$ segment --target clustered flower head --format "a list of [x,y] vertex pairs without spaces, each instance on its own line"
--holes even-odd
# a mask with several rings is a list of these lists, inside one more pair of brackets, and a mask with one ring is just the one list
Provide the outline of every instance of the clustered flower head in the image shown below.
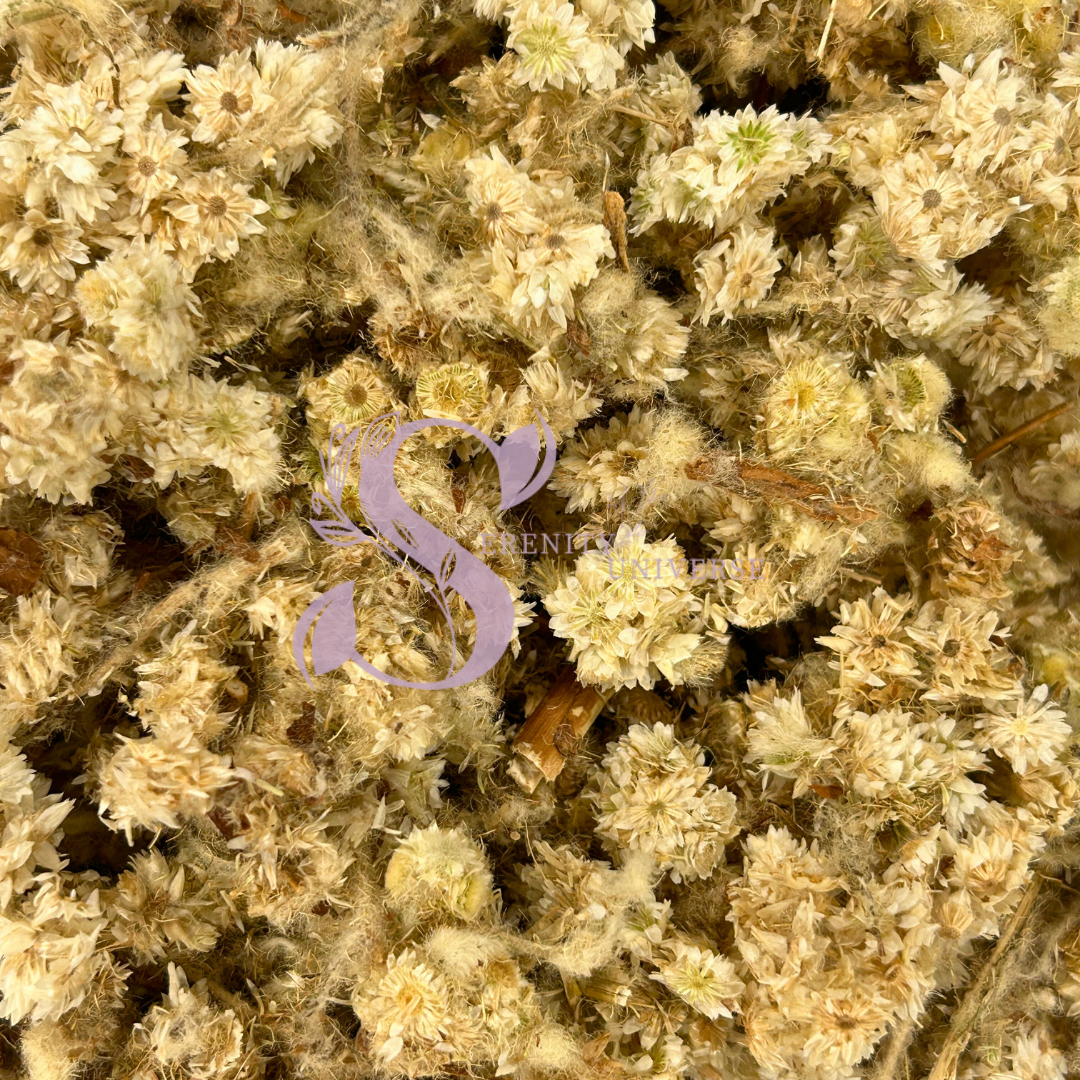
[[650,689],[661,675],[673,684],[683,683],[692,670],[696,652],[710,650],[707,631],[726,631],[726,623],[717,613],[706,622],[704,601],[695,594],[682,552],[673,540],[647,542],[644,527],[620,526],[608,550],[592,550],[580,556],[566,582],[544,599],[554,633],[573,642],[571,657],[582,681],[609,688],[640,685]]
[[670,869],[673,881],[709,876],[723,854],[723,845],[735,835],[736,800],[727,789],[718,789],[708,781],[709,772],[700,747],[678,741],[671,726],[657,723],[651,730],[643,724],[631,727],[612,752],[603,759],[591,797],[597,806],[597,833],[615,850],[641,851],[652,856],[660,869]]
[[[799,0],[468,0],[463,4],[110,5],[45,1],[0,18],[0,1002],[6,1071],[35,1080],[345,1080],[505,1076],[523,1080],[897,1080],[1067,1080],[1080,1037],[1080,908],[1076,901],[1080,647],[1080,33],[1070,4],[969,0],[803,3]],[[396,537],[454,542],[438,567],[373,535],[365,486],[372,451],[417,420],[393,463]],[[506,597],[510,640],[481,678],[443,686],[492,629],[476,581]],[[534,436],[549,477],[512,507],[508,483],[531,459]]]

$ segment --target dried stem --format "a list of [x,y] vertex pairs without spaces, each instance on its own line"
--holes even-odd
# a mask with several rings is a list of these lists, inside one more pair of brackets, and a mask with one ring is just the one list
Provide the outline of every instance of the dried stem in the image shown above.
[[194,575],[132,621],[131,638],[128,643],[116,647],[85,677],[72,688],[71,693],[78,697],[99,693],[118,672],[133,660],[152,635],[181,610],[201,600],[209,600],[215,593],[220,601],[234,596],[239,585],[258,577],[273,567],[293,561],[300,555],[306,541],[303,533],[293,526],[286,526],[255,548],[253,555],[232,557]]
[[903,1070],[906,1074],[907,1050],[915,1030],[914,1021],[908,1020],[896,1025],[891,1033],[887,1044],[876,1062],[874,1069],[870,1076],[870,1080],[897,1080]]
[[1032,912],[1044,880],[1041,876],[1034,874],[1020,903],[1000,937],[991,955],[968,990],[953,1016],[950,1029],[928,1080],[954,1080],[958,1061],[973,1034],[979,1013],[991,999],[1006,957]]
[[605,704],[607,698],[594,688],[582,686],[576,679],[574,666],[567,666],[561,673],[516,736],[513,746],[517,756],[509,769],[511,775],[525,790],[534,791],[542,779],[553,780],[558,776],[570,756]]
[[780,469],[745,459],[731,460],[731,466],[721,469],[713,481],[745,496],[754,496],[768,500],[786,502],[821,520],[831,521],[842,520],[856,524],[877,518],[880,513],[876,510],[834,500],[830,491],[826,486],[798,478]]
[[971,457],[970,464],[975,465],[981,463],[1018,439],[1060,415],[1072,407],[1072,403],[1066,402],[1052,408],[995,440],[990,443]]

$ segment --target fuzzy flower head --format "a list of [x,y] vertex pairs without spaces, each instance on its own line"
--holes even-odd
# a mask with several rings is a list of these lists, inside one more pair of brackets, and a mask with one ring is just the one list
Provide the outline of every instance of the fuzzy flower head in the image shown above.
[[728,959],[709,950],[676,941],[671,958],[660,963],[658,972],[652,976],[697,1011],[713,1020],[721,1016],[731,1017],[735,1001],[746,987],[736,974],[734,964]]
[[1009,630],[998,627],[999,615],[994,612],[966,611],[956,606],[936,601],[930,601],[923,605],[915,622],[906,628],[906,633],[916,644],[930,667],[933,686],[930,696],[932,700],[956,700],[965,696],[983,696],[991,692],[1013,689],[1016,680],[1003,669],[1010,656],[1002,642]]
[[[1026,80],[1002,62],[1001,49],[994,51],[972,71],[962,73],[942,63],[939,67],[942,91],[927,127],[955,147],[954,160],[964,168],[996,170],[1008,159],[1027,152],[1030,148],[1030,137],[1023,123],[1025,115],[1030,109],[1031,89]],[[937,87],[931,86],[925,96],[933,94]]]
[[511,165],[496,146],[490,146],[488,153],[477,155],[466,162],[465,168],[470,178],[465,190],[472,213],[478,221],[484,237],[490,242],[512,244],[521,238],[542,230],[542,220],[533,212],[537,197],[537,186],[529,178],[526,172]]
[[640,175],[631,202],[636,234],[663,219],[676,223],[691,222],[712,228],[718,235],[730,230],[782,193],[792,178],[805,172],[826,153],[831,142],[815,119],[781,114],[772,106],[759,113],[750,106],[734,114],[715,112],[692,120],[693,142],[669,153],[657,155]]
[[931,263],[938,259],[959,259],[984,246],[1000,231],[1007,215],[992,205],[973,187],[964,171],[938,165],[925,151],[908,153],[902,159],[886,164],[881,171],[882,185],[874,190],[873,197],[882,221],[882,227],[899,253],[910,258]]
[[161,116],[155,116],[149,125],[126,132],[123,145],[125,156],[122,163],[125,186],[140,200],[141,208],[144,212],[152,201],[173,188],[184,174],[187,156],[182,147],[190,141],[181,132],[165,130]]
[[1008,761],[1016,773],[1023,774],[1031,767],[1056,761],[1072,738],[1072,730],[1065,719],[1065,713],[1048,701],[1048,687],[1044,684],[1037,687],[1029,697],[1017,695],[984,699],[985,711],[976,722],[976,744],[985,750],[992,750]]
[[599,85],[614,82],[614,72],[623,65],[620,55],[591,36],[589,20],[576,12],[574,6],[566,0],[524,0],[509,11],[507,47],[518,54],[517,80],[536,92],[549,86],[558,89],[583,83]]
[[393,410],[397,403],[394,394],[377,365],[359,353],[347,358],[326,374],[308,381],[304,384],[303,393],[309,404],[307,411],[308,422],[319,434],[317,441],[321,447],[326,435],[335,425],[342,424],[351,429],[375,417]]
[[416,400],[421,413],[424,417],[452,419],[474,424],[478,421],[488,405],[489,397],[487,369],[483,365],[464,362],[430,368],[419,376],[416,383]]
[[636,724],[610,748],[595,776],[591,796],[597,808],[597,832],[613,850],[626,849],[650,855],[661,869],[669,869],[674,881],[709,876],[723,856],[724,845],[738,833],[735,797],[725,788],[718,788],[709,781],[710,771],[704,764],[704,756],[697,744],[676,739],[673,726],[658,723],[652,727]]
[[891,598],[882,587],[877,587],[870,600],[860,599],[852,603],[840,601],[840,623],[834,626],[831,634],[816,639],[818,643],[826,646],[838,655],[842,664],[845,678],[870,687],[882,687],[886,685],[884,676],[896,681],[918,679],[919,672],[915,650],[903,632],[911,600]]
[[551,482],[552,491],[569,499],[566,512],[571,513],[622,498],[636,485],[639,463],[646,458],[655,434],[655,414],[636,407],[628,414],[616,414],[607,425],[597,425],[585,431],[566,447],[556,463]]
[[0,157],[4,157],[2,146],[4,140],[20,142],[28,148],[38,166],[29,177],[25,195],[26,204],[43,208],[50,198],[57,204],[60,217],[72,221],[78,218],[92,223],[116,196],[102,178],[102,171],[114,160],[116,144],[121,140],[120,110],[109,109],[104,101],[98,100],[79,82],[65,87],[49,86],[49,101],[37,107],[21,127],[0,139]]
[[189,177],[176,188],[166,207],[173,223],[171,232],[182,256],[186,256],[189,265],[195,265],[204,258],[214,257],[226,262],[238,253],[241,239],[267,232],[265,227],[256,218],[269,210],[268,204],[249,195],[250,185],[236,182],[225,169],[215,169]]
[[810,350],[798,350],[780,373],[773,378],[764,391],[758,435],[772,457],[790,460],[814,459],[827,461],[866,458],[866,434],[871,418],[868,396],[861,383],[853,379],[839,359]]
[[476,919],[492,901],[492,877],[483,854],[474,842],[458,829],[445,830],[433,823],[428,829],[416,829],[398,846],[387,867],[385,885],[395,905],[414,911],[435,910],[469,921]]
[[147,381],[163,380],[193,357],[197,347],[197,335],[192,321],[198,310],[198,301],[191,287],[185,283],[179,263],[163,250],[156,240],[146,241],[141,237],[126,250],[118,251],[100,262],[80,279],[75,291],[88,324],[104,327],[111,335],[111,346],[125,370]]
[[353,999],[353,1007],[366,1029],[371,1032],[374,1047],[379,1058],[385,1063],[391,1062],[406,1049],[417,1050],[446,1044],[451,1035],[449,991],[442,977],[427,964],[423,963],[412,949],[406,949],[388,961],[386,972],[378,982],[365,993],[360,988]]
[[543,233],[530,237],[528,244],[517,253],[514,265],[515,283],[509,301],[510,314],[516,323],[525,327],[545,324],[545,318],[565,331],[568,318],[572,317],[575,309],[573,291],[576,287],[588,284],[598,275],[600,258],[613,258],[615,253],[607,230],[602,224],[567,223],[560,226],[546,228]]
[[217,68],[201,64],[187,78],[189,91],[186,96],[191,112],[199,121],[192,134],[193,142],[214,143],[236,134],[250,117],[252,110],[261,94],[259,73],[250,60],[250,48],[226,55]]
[[781,266],[782,247],[774,247],[775,233],[772,228],[755,228],[743,221],[734,235],[699,253],[695,260],[695,281],[700,297],[696,318],[707,325],[711,316],[719,310],[725,322],[734,317],[740,309],[748,311],[758,306],[768,293]]
[[941,414],[951,399],[952,391],[947,377],[939,367],[921,356],[899,360],[886,365],[876,362],[873,389],[875,411],[896,428],[903,431],[935,430]]
[[650,689],[661,675],[677,686],[685,681],[684,667],[698,648],[703,647],[702,602],[693,594],[685,558],[675,541],[646,542],[644,526],[621,525],[609,550],[585,552],[563,584],[543,600],[552,617],[550,625],[556,636],[572,641],[571,659],[577,661],[578,677],[585,683],[611,688],[639,684]]
[[88,247],[82,241],[82,231],[78,226],[59,219],[49,219],[38,209],[29,209],[20,221],[10,222],[0,226],[0,269],[6,272],[21,289],[39,288],[48,295],[62,294],[76,278],[75,265],[89,263]]
[[747,732],[747,762],[759,764],[763,772],[795,780],[794,798],[805,795],[812,783],[823,778],[823,770],[827,770],[838,748],[833,740],[815,733],[805,712],[800,691],[796,688],[790,698],[777,695],[754,710],[752,727]]

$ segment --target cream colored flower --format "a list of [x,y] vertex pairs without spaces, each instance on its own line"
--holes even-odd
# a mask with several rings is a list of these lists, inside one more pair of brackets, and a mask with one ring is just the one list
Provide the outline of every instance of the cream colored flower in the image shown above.
[[834,1070],[840,1067],[849,1068],[869,1056],[878,1041],[885,1033],[892,1018],[891,1009],[870,990],[853,986],[836,989],[821,995],[814,994],[807,1019],[809,1031],[801,1050],[808,1066]]
[[[762,771],[796,780],[793,797],[798,798],[806,794],[811,783],[822,780],[825,770],[829,770],[838,748],[833,739],[814,734],[804,710],[800,691],[795,689],[790,698],[777,695],[754,710],[752,724],[747,733],[747,762],[758,764]],[[751,699],[751,707],[758,705],[758,701]]]
[[636,406],[629,414],[616,414],[608,424],[592,426],[566,447],[557,461],[550,484],[553,491],[568,499],[566,510],[570,513],[616,500],[627,494],[636,484],[639,463],[647,457],[655,432],[655,415]]
[[573,573],[544,600],[553,633],[574,643],[570,658],[577,661],[579,679],[586,683],[608,687],[642,685],[649,689],[661,675],[677,685],[686,679],[681,669],[704,644],[704,627],[698,618],[703,603],[693,594],[685,558],[674,540],[648,543],[642,526],[621,525],[607,551],[588,551],[577,560]]
[[784,248],[774,247],[775,233],[772,228],[755,228],[743,221],[737,233],[695,256],[695,281],[701,299],[695,316],[707,326],[711,315],[719,310],[725,322],[734,317],[739,310],[752,311],[767,295],[781,266],[780,256]]
[[139,826],[155,830],[163,826],[174,829],[180,828],[182,818],[205,814],[212,808],[215,794],[236,780],[228,758],[213,753],[201,744],[192,730],[169,729],[160,736],[134,739],[120,737],[121,747],[102,761],[98,774],[98,794],[102,816],[107,814],[110,826],[127,834],[130,843],[133,829]]
[[841,600],[840,605],[840,623],[834,626],[831,635],[817,637],[816,641],[840,655],[844,677],[872,687],[886,686],[885,675],[894,680],[911,680],[919,678],[919,670],[914,649],[905,638],[903,631],[911,605],[911,598],[893,599],[879,586],[874,591],[869,603],[864,598],[852,603]]
[[185,96],[192,113],[199,122],[191,134],[194,142],[215,143],[236,134],[250,118],[254,107],[261,103],[262,93],[259,72],[250,61],[251,49],[227,54],[216,68],[200,64],[187,78],[188,92]]
[[483,365],[468,363],[457,363],[429,369],[419,376],[416,383],[416,399],[421,412],[425,417],[454,419],[475,425],[487,407],[489,399],[488,372]]
[[443,1045],[450,1051],[449,1041],[462,1033],[451,1030],[449,994],[443,979],[429,966],[419,960],[414,950],[406,949],[388,960],[386,972],[375,986],[374,991],[361,997],[354,995],[353,1006],[367,1030],[371,1031],[375,1050],[381,1061],[390,1063],[406,1048]]
[[596,805],[597,832],[613,850],[628,849],[650,855],[661,869],[670,869],[673,881],[709,876],[722,857],[724,844],[738,833],[735,797],[725,788],[718,788],[709,781],[710,770],[703,764],[703,754],[696,744],[676,739],[672,726],[658,723],[652,727],[634,724],[607,752],[588,795]]
[[336,425],[342,424],[351,429],[372,418],[391,411],[398,405],[395,395],[378,367],[361,353],[347,358],[326,374],[304,383],[303,393],[309,404],[307,412],[308,423],[318,428],[320,449],[327,433]]
[[531,90],[537,91],[549,86],[561,89],[566,85],[575,86],[584,81],[597,81],[587,77],[590,72],[595,73],[597,53],[602,54],[602,47],[590,37],[588,19],[576,13],[574,6],[566,0],[524,0],[509,10],[507,47],[518,54],[519,62],[517,77],[519,82],[528,84]]
[[183,54],[166,49],[148,49],[140,45],[124,44],[115,50],[114,56],[120,88],[119,105],[124,115],[125,134],[143,125],[150,111],[166,107],[169,102],[176,99],[188,75]]
[[[206,886],[199,887],[196,876],[182,866],[171,865],[159,852],[151,850],[133,858],[131,868],[120,875],[109,902],[110,931],[119,946],[132,949],[143,962],[151,962],[164,956],[169,944],[178,944],[198,952],[208,951],[216,942],[221,930],[221,920]],[[189,885],[189,875],[195,880]]]
[[1022,774],[1038,763],[1051,764],[1057,760],[1072,738],[1072,729],[1065,720],[1065,713],[1048,702],[1048,687],[1044,684],[1039,686],[1027,697],[1017,695],[983,699],[985,711],[976,722],[976,744],[985,750],[992,750],[1006,759],[1017,773]]
[[881,218],[883,228],[900,254],[926,262],[942,258],[956,259],[972,253],[988,243],[1003,226],[1006,215],[975,191],[962,171],[938,164],[923,150],[882,166],[881,174],[882,184],[873,190],[873,198]]
[[181,149],[189,140],[179,131],[167,131],[159,114],[146,126],[129,130],[124,136],[123,149],[127,156],[122,165],[125,175],[124,182],[128,189],[141,200],[141,208],[144,213],[151,202],[173,188],[185,173],[186,153]]
[[1003,639],[1008,633],[1007,629],[998,626],[999,616],[996,612],[965,611],[958,607],[938,601],[930,601],[923,605],[915,622],[906,628],[906,633],[917,644],[930,665],[933,684],[932,698],[947,700],[965,696],[983,696],[987,693],[1013,689],[1016,679],[1005,673],[1003,669],[1010,655],[1003,645],[995,643],[994,638]]
[[112,334],[111,346],[125,370],[147,381],[163,380],[173,371],[180,369],[196,353],[198,338],[192,321],[199,309],[195,292],[184,282],[180,264],[162,249],[157,241],[138,237],[134,243],[99,262],[81,278],[76,288],[76,295],[87,324],[101,326]]
[[137,1041],[147,1046],[157,1066],[155,1072],[180,1073],[194,1080],[239,1080],[243,1076],[244,1026],[232,1009],[224,1009],[211,1004],[206,979],[190,985],[183,969],[170,962],[168,968],[169,990],[161,1003],[149,1009],[136,1034]]
[[526,327],[543,324],[545,316],[564,330],[574,311],[573,288],[591,282],[597,275],[599,260],[604,257],[613,258],[614,252],[607,229],[601,224],[566,224],[530,237],[527,245],[517,252],[515,260],[515,284],[509,300],[510,313],[515,322]]
[[660,963],[658,972],[651,977],[660,981],[697,1011],[714,1020],[721,1016],[731,1017],[735,1001],[745,988],[745,984],[737,977],[732,961],[709,950],[690,945],[682,941],[675,941],[671,958]]
[[527,173],[511,165],[496,146],[491,146],[487,154],[477,155],[464,164],[470,178],[465,190],[472,212],[478,220],[484,235],[489,241],[513,245],[525,236],[541,231],[543,223],[533,210],[538,197],[537,187],[529,178]]
[[1031,88],[1027,81],[1002,61],[1002,50],[994,50],[972,71],[961,73],[942,63],[938,69],[944,86],[927,127],[956,147],[952,158],[960,168],[997,170],[1009,159],[1026,154],[1031,146],[1030,136],[1022,123],[1031,108]]
[[174,193],[166,205],[167,212],[176,223],[174,236],[181,251],[189,255],[216,258],[227,261],[237,254],[241,239],[267,232],[265,227],[256,218],[269,210],[268,204],[249,195],[250,185],[233,181],[232,176],[223,169],[215,169],[209,172],[193,175],[173,189]]
[[876,362],[873,383],[875,411],[886,418],[898,431],[935,430],[940,416],[952,397],[952,389],[947,376],[939,367],[922,356],[897,360],[886,365]]
[[47,218],[38,209],[29,209],[20,221],[12,222],[0,226],[0,269],[8,273],[20,288],[27,289],[37,286],[47,293],[53,295],[65,292],[76,276],[75,265],[89,263],[88,247],[82,241],[82,230],[76,225],[60,220]]
[[425,829],[416,828],[397,847],[387,867],[385,884],[393,904],[417,915],[431,911],[444,912],[467,921],[475,920],[492,902],[492,876],[482,852],[475,842],[458,829],[441,829],[436,823]]

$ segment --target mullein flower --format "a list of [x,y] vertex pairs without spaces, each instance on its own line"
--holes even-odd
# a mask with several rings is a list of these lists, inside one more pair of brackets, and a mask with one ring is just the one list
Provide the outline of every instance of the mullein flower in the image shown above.
[[82,242],[83,231],[79,226],[59,219],[48,219],[39,209],[29,209],[21,220],[0,225],[0,266],[22,290],[37,287],[49,294],[64,293],[76,278],[76,266],[90,262],[87,245]]
[[620,54],[601,39],[592,35],[589,19],[580,13],[566,0],[523,0],[509,9],[507,47],[518,54],[518,81],[537,91],[549,86],[559,89],[584,83],[602,89],[614,85],[614,73],[623,66]]
[[249,195],[251,185],[236,182],[223,168],[193,175],[175,187],[166,205],[171,224],[164,238],[177,252],[186,265],[193,268],[208,256],[227,261],[237,254],[241,239],[265,233],[266,229],[256,218],[269,210],[268,204]]
[[1016,695],[1007,697],[985,699],[984,704],[986,710],[976,722],[975,743],[983,749],[992,750],[1009,762],[1019,775],[1038,763],[1049,764],[1057,760],[1072,738],[1072,730],[1065,720],[1065,713],[1048,702],[1048,687],[1044,684],[1037,687],[1029,697]]
[[464,164],[470,178],[465,190],[471,210],[488,242],[512,245],[527,236],[542,230],[543,223],[535,212],[539,191],[526,172],[511,165],[497,146],[492,146],[487,154],[475,156]]
[[190,140],[180,132],[166,130],[160,115],[155,115],[147,126],[126,129],[122,146],[125,156],[121,161],[125,186],[142,201],[140,208],[144,213],[153,201],[172,189],[186,174],[187,153],[181,148]]
[[646,542],[644,527],[623,524],[606,551],[590,550],[581,556],[564,582],[544,598],[554,634],[572,641],[571,659],[577,661],[579,679],[586,683],[609,688],[639,684],[650,689],[661,675],[676,685],[685,681],[685,670],[696,650],[705,648],[705,628],[698,617],[703,605],[692,590],[685,558],[675,541]]
[[261,80],[258,71],[250,59],[250,49],[227,55],[216,69],[202,64],[189,74],[186,81],[189,89],[185,97],[198,124],[192,133],[193,142],[216,143],[237,133],[249,119],[262,94]]
[[199,311],[195,292],[184,282],[180,265],[153,240],[148,243],[140,236],[130,247],[100,261],[80,279],[76,291],[84,317],[90,326],[99,326],[111,335],[111,347],[125,370],[147,381],[162,381],[193,357],[198,342],[192,319]]
[[920,675],[915,649],[904,633],[911,604],[910,598],[894,599],[883,588],[877,587],[870,600],[860,599],[852,603],[841,601],[839,613],[841,622],[833,627],[831,634],[816,639],[818,643],[826,646],[839,655],[834,665],[843,669],[845,678],[872,687],[884,687],[887,679],[917,681]]

